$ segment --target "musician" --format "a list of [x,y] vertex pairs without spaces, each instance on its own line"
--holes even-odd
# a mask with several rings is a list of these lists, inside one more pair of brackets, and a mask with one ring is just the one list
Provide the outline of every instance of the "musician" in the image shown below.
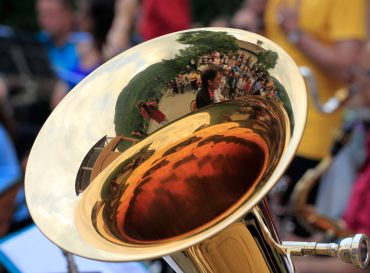
[[201,88],[197,94],[196,97],[196,108],[199,109],[207,106],[213,103],[214,101],[214,93],[216,89],[218,89],[222,79],[222,69],[216,66],[212,66],[207,68],[202,72],[201,77]]
[[[266,36],[283,47],[299,66],[308,66],[316,77],[320,96],[322,100],[327,100],[340,88],[352,81],[352,74],[348,68],[355,63],[366,36],[365,15],[365,1],[361,0],[357,1],[355,5],[349,1],[341,0],[326,1],[314,0],[268,0],[265,15]],[[296,156],[287,172],[293,183],[286,194],[284,202],[287,202],[293,186],[308,168],[316,166],[329,152],[334,140],[336,130],[340,129],[342,121],[342,115],[341,110],[329,115],[321,113],[315,108],[309,96],[308,101],[308,110],[307,123],[303,137]]]

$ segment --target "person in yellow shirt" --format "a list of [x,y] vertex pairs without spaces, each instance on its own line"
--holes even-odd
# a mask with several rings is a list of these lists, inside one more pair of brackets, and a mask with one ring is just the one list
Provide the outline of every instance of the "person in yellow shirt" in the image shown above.
[[[349,83],[352,78],[351,68],[355,63],[366,38],[366,0],[358,0],[354,2],[346,0],[269,0],[266,5],[265,14],[265,35],[285,49],[299,66],[308,66],[317,80],[320,101],[325,101],[334,95],[335,91]],[[318,111],[314,106],[310,96],[308,96],[308,113],[305,131],[296,156],[287,172],[291,179],[293,186],[308,168],[312,168],[323,158],[330,153],[336,131],[340,130],[341,122],[341,110],[331,114],[324,114]],[[287,199],[293,187],[287,191]]]
[[[319,97],[323,102],[334,95],[336,91],[350,83],[353,77],[351,68],[355,63],[366,38],[366,0],[358,0],[354,1],[342,0],[263,0],[265,7],[262,34],[279,45],[291,56],[298,66],[306,66],[311,70],[317,81]],[[315,108],[308,89],[308,113],[305,131],[296,155],[286,173],[290,182],[283,198],[283,205],[286,205],[295,184],[309,168],[315,167],[330,151],[336,132],[340,130],[342,122],[342,112],[338,111],[331,114],[323,114]],[[239,11],[238,18],[241,25],[243,17]]]
[[[365,0],[359,0],[355,3],[345,0],[268,0],[265,15],[265,30],[266,36],[283,47],[299,66],[308,66],[313,72],[318,81],[318,85],[320,97],[324,101],[333,95],[336,90],[351,80],[351,72],[350,67],[355,63],[357,56],[366,37],[365,12]],[[332,115],[322,115],[315,109],[309,99],[309,108],[307,125],[302,143],[297,154],[310,159],[319,160],[329,153],[330,146],[332,143],[333,129],[338,128],[340,121],[340,112]]]

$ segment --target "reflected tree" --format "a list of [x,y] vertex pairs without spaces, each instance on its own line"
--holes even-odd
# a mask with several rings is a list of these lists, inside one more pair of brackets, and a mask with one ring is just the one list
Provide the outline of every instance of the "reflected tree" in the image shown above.
[[262,50],[264,51],[260,51],[257,56],[258,60],[258,63],[263,64],[266,69],[270,69],[274,68],[277,63],[278,55],[275,51],[267,50]]
[[[204,31],[192,31],[181,33],[177,41],[182,44],[187,45],[184,49],[179,50],[175,57],[171,59],[161,61],[150,66],[135,76],[128,84],[119,95],[116,106],[115,117],[115,128],[117,135],[130,136],[131,132],[136,130],[138,125],[144,123],[137,107],[137,102],[155,98],[160,99],[164,94],[163,92],[166,88],[166,83],[175,78],[175,76],[186,71],[186,67],[190,64],[191,59],[196,59],[200,56],[211,53],[212,51],[227,52],[231,51],[235,53],[238,49],[237,41],[235,37],[224,32]],[[123,150],[129,147],[119,147]]]

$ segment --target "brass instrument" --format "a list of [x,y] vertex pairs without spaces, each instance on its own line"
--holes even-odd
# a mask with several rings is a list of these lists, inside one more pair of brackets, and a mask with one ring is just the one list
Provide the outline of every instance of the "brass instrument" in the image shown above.
[[[88,76],[60,103],[44,125],[32,148],[26,173],[26,198],[32,217],[42,232],[53,242],[66,251],[88,258],[106,261],[125,261],[144,260],[162,257],[178,272],[208,273],[215,272],[295,272],[290,255],[325,255],[336,256],[361,268],[366,268],[369,261],[367,236],[360,234],[344,240],[339,244],[324,244],[300,242],[281,242],[273,223],[265,197],[281,176],[294,155],[303,132],[306,116],[306,100],[305,85],[298,69],[290,57],[278,46],[264,37],[241,30],[220,28],[203,28],[174,33],[143,43],[115,57]],[[234,98],[190,112],[189,105],[196,95],[185,82],[185,91],[172,95],[169,83],[185,78],[191,58],[197,60],[199,69],[208,69],[210,62],[229,72],[236,66],[254,80],[253,88]],[[225,60],[212,62],[213,52],[222,52]],[[118,137],[123,141],[110,145],[109,139]],[[136,140],[130,139],[133,135],[137,136]]]
[[330,114],[336,111],[342,107],[346,102],[358,92],[358,87],[356,84],[352,84],[345,88],[342,88],[336,91],[335,94],[323,103],[319,97],[319,93],[316,79],[310,68],[306,66],[299,67],[300,71],[306,82],[309,88],[311,97],[312,97],[315,108],[320,112],[326,114]]
[[308,197],[313,187],[317,184],[324,173],[328,170],[332,163],[333,157],[331,156],[327,156],[313,169],[308,170],[297,183],[292,193],[291,200],[292,213],[300,224],[308,231],[312,233],[316,231],[324,232],[327,237],[332,239],[337,238],[343,238],[354,234],[344,226],[342,222],[336,219],[333,219],[325,215],[318,213],[313,205],[308,204]]

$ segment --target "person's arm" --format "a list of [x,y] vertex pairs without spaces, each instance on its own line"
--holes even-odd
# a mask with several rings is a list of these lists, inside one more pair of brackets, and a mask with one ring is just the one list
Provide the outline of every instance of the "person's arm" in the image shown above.
[[264,10],[265,10],[267,1],[265,0],[244,0],[237,12],[233,16],[231,19],[231,25],[234,27],[239,28],[258,33],[263,32],[262,26],[260,21],[262,21]]
[[130,31],[134,22],[135,15],[139,4],[137,0],[117,0],[115,7],[115,14],[113,22],[111,27],[107,35],[106,43],[103,48],[103,59],[108,60],[113,57],[117,54],[129,48],[130,44]]
[[309,34],[302,33],[300,40],[298,45],[303,52],[307,56],[317,64],[324,70],[329,74],[344,82],[349,82],[352,78],[352,73],[350,68],[355,64],[357,58],[363,44],[359,41],[351,40],[345,40],[336,42],[333,48],[326,47],[316,40],[308,35]]
[[280,27],[287,37],[293,43],[312,61],[320,67],[327,73],[344,82],[350,81],[352,77],[350,67],[355,64],[362,46],[363,45],[362,41],[354,39],[348,39],[338,40],[331,46],[326,45],[311,35],[298,28],[298,13],[297,9],[285,7],[281,7],[279,11],[279,16],[281,20]]
[[335,42],[332,47],[328,47],[309,34],[296,28],[286,28],[284,32],[286,33],[287,37],[295,32],[298,37],[295,44],[308,58],[319,66],[324,71],[334,77],[344,82],[349,82],[352,78],[351,67],[355,64],[363,44],[360,40],[344,40]]
[[66,83],[64,81],[58,80],[55,84],[54,88],[53,88],[51,97],[50,102],[50,106],[51,110],[54,110],[55,108],[62,100],[66,95],[68,92],[68,87]]

